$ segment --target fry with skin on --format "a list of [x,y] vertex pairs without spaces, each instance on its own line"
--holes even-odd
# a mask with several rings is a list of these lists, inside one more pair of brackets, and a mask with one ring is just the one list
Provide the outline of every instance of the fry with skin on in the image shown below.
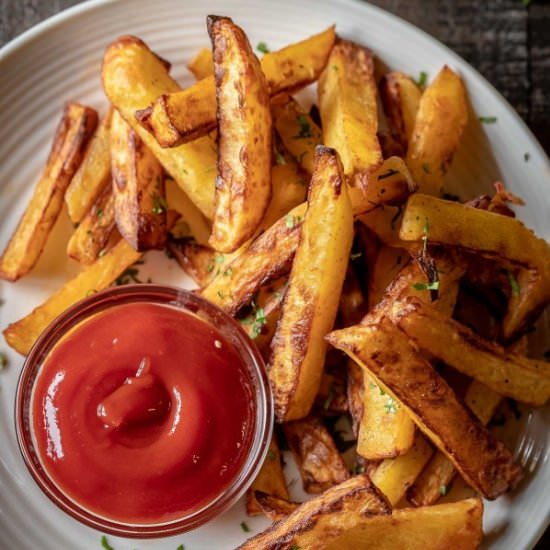
[[109,109],[99,124],[84,153],[82,161],[65,192],[64,199],[70,219],[74,223],[79,223],[87,214],[105,187],[110,184],[110,172],[111,168],[110,153],[110,127],[113,108]]
[[269,375],[274,395],[276,416],[279,422],[303,418],[308,414],[319,389],[326,348],[324,337],[333,326],[353,239],[353,212],[337,152],[320,145],[316,151],[316,162],[308,196],[308,206],[301,229],[300,240],[293,263],[288,286],[276,332],[273,338]]
[[[167,90],[149,102],[149,106],[144,105],[136,115],[145,129],[150,132],[162,147],[170,148],[192,141],[207,134],[216,127],[216,99],[214,77],[209,76],[183,91]],[[266,77],[270,96],[286,91],[292,91],[302,88],[315,81],[324,67],[335,40],[334,27],[330,27],[324,31],[307,39],[263,56],[260,62],[262,71]]]
[[381,148],[377,136],[378,126],[377,93],[375,80],[373,55],[369,50],[352,42],[339,39],[332,50],[326,67],[319,79],[318,86],[319,106],[323,128],[323,138],[324,144],[337,150],[342,160],[345,175],[353,186],[365,186],[368,174],[380,166],[383,160]]
[[453,156],[458,146],[468,119],[468,108],[465,88],[461,78],[448,67],[444,66],[433,81],[422,94],[416,115],[413,132],[409,140],[406,161],[415,181],[419,184],[419,189],[422,194],[438,195],[442,194],[443,179],[452,161]]
[[284,518],[296,510],[300,505],[299,503],[293,502],[258,491],[254,491],[254,496],[257,503],[263,514],[274,522]]
[[216,87],[218,131],[218,173],[216,182],[215,207],[210,245],[218,251],[233,252],[255,233],[268,206],[271,194],[272,123],[267,82],[244,32],[228,18],[208,16],[208,31],[212,41]]
[[212,50],[209,48],[204,47],[199,50],[195,56],[191,59],[187,65],[187,67],[197,80],[199,81],[214,74]]
[[447,383],[437,373],[416,351],[409,342],[408,338],[387,319],[382,318],[377,324],[361,325],[333,332],[327,336],[327,340],[336,347],[347,353],[369,371],[392,397],[405,407],[417,425],[438,448],[448,456],[467,483],[489,499],[493,499],[514,487],[521,476],[521,469],[513,460],[511,453],[463,406]]
[[376,515],[387,515],[391,518],[391,507],[383,495],[371,482],[367,475],[357,475],[331,488],[301,505],[290,514],[256,536],[249,539],[239,547],[239,550],[287,550],[298,548],[305,550],[322,549],[344,532],[352,527],[364,522]]
[[172,254],[185,273],[191,277],[200,288],[204,287],[211,278],[212,267],[215,265],[215,252],[208,247],[198,244],[192,239],[184,237],[185,238],[177,239],[170,238],[167,243],[167,248]]
[[76,103],[65,103],[64,110],[56,131],[49,156],[41,177],[36,185],[31,199],[18,225],[0,259],[0,278],[10,281],[15,281],[26,274],[36,265],[52,229],[62,209],[64,193],[72,177],[80,165],[86,146],[94,131],[97,124],[97,113],[92,109]]

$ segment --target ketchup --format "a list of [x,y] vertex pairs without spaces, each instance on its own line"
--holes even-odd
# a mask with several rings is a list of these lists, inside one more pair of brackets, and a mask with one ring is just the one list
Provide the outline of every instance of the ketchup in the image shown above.
[[90,510],[113,520],[131,523],[156,523],[170,521],[199,508],[220,494],[237,477],[251,447],[256,415],[252,382],[238,352],[217,329],[190,313],[168,306],[149,303],[133,303],[111,307],[79,325],[55,346],[42,365],[32,398],[33,427],[40,459],[53,480],[63,492]]

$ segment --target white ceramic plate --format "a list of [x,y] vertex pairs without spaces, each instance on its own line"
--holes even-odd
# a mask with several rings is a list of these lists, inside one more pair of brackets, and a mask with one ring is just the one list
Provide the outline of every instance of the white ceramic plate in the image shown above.
[[[481,127],[474,116],[449,178],[449,191],[460,189],[463,198],[490,189],[490,183],[500,177],[512,191],[522,196],[528,204],[518,213],[538,234],[550,241],[550,171],[547,156],[507,102],[470,66],[431,37],[390,14],[364,3],[347,0],[279,0],[258,2],[251,0],[122,0],[118,2],[94,1],[75,7],[33,28],[0,51],[0,244],[3,248],[23,211],[48,152],[51,137],[64,101],[71,98],[105,111],[105,102],[98,77],[104,47],[120,34],[136,34],[145,40],[154,50],[173,63],[173,73],[184,85],[192,82],[184,64],[198,48],[208,44],[204,18],[209,13],[230,15],[247,31],[254,46],[261,39],[274,49],[317,32],[335,22],[340,34],[371,47],[388,66],[416,75],[425,70],[432,77],[445,62],[460,71],[467,85],[473,109],[478,115],[498,117],[497,123]],[[9,352],[10,366],[0,376],[0,548],[16,550],[100,549],[100,534],[75,522],[56,509],[37,488],[23,465],[16,443],[13,422],[14,394],[22,359]],[[529,473],[517,492],[487,505],[484,521],[487,547],[503,550],[532,548],[548,521],[550,511],[548,444],[549,408],[522,418],[520,432],[514,443],[518,456]],[[63,257],[70,226],[64,218],[58,224],[34,273],[15,284],[1,284],[1,295],[5,304],[0,310],[0,328],[26,314],[79,268]],[[165,540],[133,541],[108,537],[114,549],[174,549],[183,542],[187,550],[233,548],[247,538],[239,524],[245,519],[253,534],[267,525],[266,520],[246,518],[242,503],[217,520],[194,532]],[[142,271],[145,278],[150,274],[155,281],[190,286],[176,264],[168,262],[161,253],[150,253]],[[287,470],[289,481],[297,475]],[[3,340],[0,346],[3,352],[8,348]],[[290,490],[297,492],[297,483]]]

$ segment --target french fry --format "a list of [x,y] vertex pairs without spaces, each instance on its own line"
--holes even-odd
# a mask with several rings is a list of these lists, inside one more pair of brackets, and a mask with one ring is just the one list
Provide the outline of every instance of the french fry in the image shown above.
[[289,495],[281,463],[281,457],[280,452],[274,437],[272,437],[270,444],[268,453],[263,465],[258,475],[246,493],[246,511],[249,516],[261,515],[263,512],[263,506],[256,500],[256,492],[258,491],[265,495],[274,497],[288,502]]
[[408,410],[416,424],[438,448],[448,456],[467,483],[489,499],[493,499],[513,487],[521,476],[521,469],[514,463],[511,453],[478,421],[463,406],[449,386],[409,343],[408,338],[387,319],[382,319],[376,324],[357,326],[330,333],[326,338],[331,344],[347,353],[371,373],[388,393]]
[[311,117],[291,96],[285,95],[284,98],[278,98],[272,102],[271,107],[273,119],[273,124],[285,147],[293,156],[304,170],[311,175],[314,167],[315,146],[322,144],[322,134],[321,130]]
[[377,94],[374,72],[373,54],[367,49],[349,41],[338,40],[331,52],[327,65],[320,77],[318,85],[319,106],[323,128],[323,136],[324,144],[337,150],[341,157],[345,174],[353,186],[366,186],[366,176],[382,164],[382,153],[377,135],[378,127]]
[[197,207],[208,219],[212,219],[214,208],[214,184],[216,172],[216,149],[214,139],[208,136],[173,149],[163,149],[149,133],[140,125],[135,116],[135,112],[146,107],[161,94],[179,91],[180,87],[168,74],[165,62],[156,56],[140,39],[130,36],[123,36],[114,41],[107,49],[103,59],[102,78],[103,87],[109,100],[163,166],[166,171],[178,184]]
[[[142,125],[151,132],[162,146],[168,148],[197,139],[216,127],[216,101],[214,76],[203,79],[184,91],[166,90],[161,92],[148,103],[152,106],[137,115]],[[261,68],[267,80],[270,94],[275,95],[284,91],[292,91],[305,86],[316,80],[326,63],[335,39],[334,26],[303,41],[288,46],[278,51],[265,54],[261,60]]]
[[214,71],[212,49],[204,47],[199,50],[195,56],[191,59],[187,65],[188,70],[193,74],[197,81],[199,81],[212,75]]
[[301,420],[297,420],[283,424],[283,430],[300,472],[304,490],[309,493],[317,494],[349,478],[349,472],[329,432],[318,418],[311,417]]
[[109,134],[113,109],[109,108],[86,147],[80,166],[72,178],[65,192],[64,200],[67,207],[67,211],[72,222],[77,223],[81,222],[101,193],[105,186],[110,185],[110,172],[111,168],[110,153],[110,139]]
[[72,177],[80,165],[85,148],[97,125],[97,114],[93,109],[71,102],[65,104],[64,110],[56,131],[48,159],[40,179],[35,188],[31,199],[18,225],[0,259],[0,278],[14,282],[29,272],[37,263],[51,231],[62,209],[64,193]]
[[267,82],[244,32],[228,18],[208,16],[208,30],[212,41],[216,87],[218,131],[218,173],[216,183],[214,219],[209,243],[215,249],[222,252],[233,252],[254,234],[260,223],[268,206],[271,195],[272,123]]
[[167,236],[166,221],[166,206],[163,168],[152,153],[116,110],[112,116],[110,132],[112,184],[115,220],[119,232],[133,248],[139,251],[164,248]]
[[406,161],[415,181],[419,184],[419,192],[431,195],[441,195],[444,177],[452,161],[453,156],[458,146],[468,119],[468,108],[465,88],[460,77],[445,65],[433,81],[422,94],[416,115],[414,129],[410,138],[407,153]]
[[528,359],[520,355],[512,353],[497,344],[483,339],[467,327],[442,315],[432,307],[412,297],[395,303],[389,312],[390,319],[413,340],[421,348],[463,373],[477,380],[497,393],[534,406],[543,406],[550,397],[550,364],[541,360]]
[[211,278],[212,266],[215,266],[215,259],[216,255],[214,251],[208,247],[198,244],[192,239],[184,237],[180,239],[169,239],[167,243],[167,247],[183,270],[195,281],[200,288],[204,287]]
[[276,416],[279,421],[288,421],[305,417],[309,412],[319,388],[326,349],[323,337],[332,328],[337,311],[339,298],[345,276],[353,235],[353,212],[338,156],[334,150],[320,146],[316,149],[316,164],[309,191],[307,211],[301,229],[300,243],[296,251],[281,314],[273,340],[269,374],[274,396]]
[[108,183],[103,189],[99,196],[73,233],[67,245],[67,252],[68,256],[85,265],[92,264],[96,259],[102,255],[114,244],[119,241],[120,235],[116,229],[114,210],[114,198],[112,192],[112,188]]
[[255,499],[262,513],[274,522],[284,518],[292,513],[299,507],[299,503],[293,502],[264,493],[260,491],[255,491],[254,493]]
[[416,83],[408,76],[400,72],[395,71],[387,73],[382,77],[379,87],[381,101],[386,115],[391,134],[401,145],[404,151],[407,151],[409,141],[413,132],[420,99],[422,94]]
[[376,550],[394,550],[398,549],[415,550],[473,550],[478,549],[483,536],[482,525],[483,504],[480,499],[472,498],[456,502],[421,508],[407,508],[395,510],[391,515],[372,517],[346,531],[328,546],[321,546],[329,550],[355,550],[359,548],[376,548]]
[[277,548],[289,550],[297,547],[304,550],[322,549],[348,529],[376,515],[386,515],[391,518],[391,508],[386,499],[370,481],[367,475],[360,475],[351,478],[302,504],[293,512],[256,536],[251,538],[239,547],[239,550],[273,549]]

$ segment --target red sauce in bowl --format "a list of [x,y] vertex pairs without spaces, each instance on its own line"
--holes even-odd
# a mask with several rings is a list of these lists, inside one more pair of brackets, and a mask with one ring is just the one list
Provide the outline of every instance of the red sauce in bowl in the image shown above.
[[168,522],[198,509],[215,499],[238,475],[247,457],[254,437],[256,412],[253,385],[248,372],[234,346],[214,327],[191,313],[165,305],[139,302],[113,306],[82,322],[58,342],[43,362],[33,390],[31,406],[35,444],[43,466],[60,490],[92,512],[113,520],[132,524]]

